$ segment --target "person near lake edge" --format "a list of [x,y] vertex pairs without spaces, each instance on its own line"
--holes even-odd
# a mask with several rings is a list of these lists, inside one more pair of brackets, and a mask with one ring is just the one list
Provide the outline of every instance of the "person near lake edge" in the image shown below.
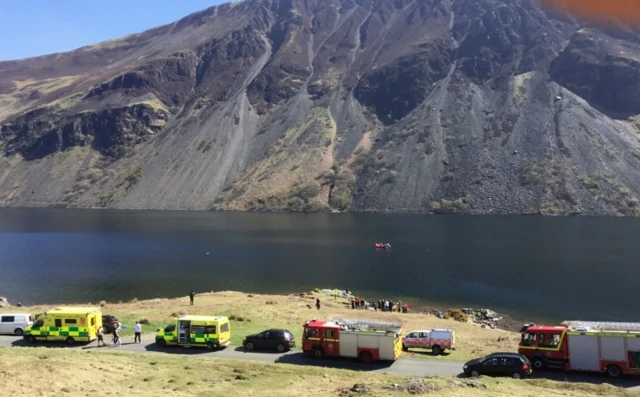
[[317,297],[316,300],[316,306],[317,310],[320,310],[321,307],[321,303],[319,297]]
[[195,292],[192,290],[189,295],[190,299],[190,305],[194,305],[194,300]]
[[135,324],[134,327],[134,343],[141,343],[141,326],[138,320]]

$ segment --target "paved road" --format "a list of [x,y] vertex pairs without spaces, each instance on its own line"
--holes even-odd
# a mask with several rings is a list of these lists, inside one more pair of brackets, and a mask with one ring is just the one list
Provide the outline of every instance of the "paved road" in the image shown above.
[[[267,352],[247,352],[241,347],[231,346],[219,351],[210,351],[201,348],[159,347],[153,343],[144,342],[139,344],[125,342],[119,347],[98,347],[95,341],[89,344],[79,344],[71,348],[62,343],[38,343],[34,345],[27,344],[22,338],[7,336],[0,336],[0,348],[7,347],[19,347],[42,346],[57,348],[89,349],[93,350],[108,351],[112,349],[142,353],[194,355],[201,357],[213,357],[226,359],[251,360],[267,363],[280,363],[298,365],[304,365],[361,371],[366,371],[404,376],[429,376],[452,377],[461,376],[463,362],[432,360],[422,360],[401,358],[392,363],[376,363],[372,365],[365,365],[353,360],[333,359],[317,359],[304,355],[300,351],[289,352],[284,354]],[[627,378],[615,381],[604,376],[585,374],[568,374],[562,371],[535,372],[533,378],[542,378],[563,381],[597,383],[609,383],[634,390],[640,391],[640,378]]]

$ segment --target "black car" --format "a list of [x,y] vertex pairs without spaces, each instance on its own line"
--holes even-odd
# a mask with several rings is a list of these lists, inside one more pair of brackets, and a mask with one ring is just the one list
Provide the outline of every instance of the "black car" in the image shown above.
[[113,330],[118,320],[117,318],[111,315],[102,315],[102,323],[105,330],[105,333],[111,333]]
[[509,376],[518,379],[528,377],[532,372],[531,364],[526,356],[516,353],[494,353],[482,358],[469,361],[462,367],[466,376],[476,377],[481,375],[494,376]]
[[295,339],[292,333],[285,329],[269,329],[257,334],[248,335],[243,340],[242,344],[246,350],[263,349],[274,349],[279,352],[283,352],[295,347]]

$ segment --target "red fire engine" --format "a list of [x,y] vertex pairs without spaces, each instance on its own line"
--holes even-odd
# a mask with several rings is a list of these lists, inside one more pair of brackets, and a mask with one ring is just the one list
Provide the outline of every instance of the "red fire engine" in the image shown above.
[[613,377],[618,377],[622,375],[640,375],[640,323],[593,322],[579,321],[564,321],[561,326],[546,326],[527,324],[521,329],[522,337],[519,347],[519,352],[531,360],[534,368],[539,370],[554,366],[562,368],[566,371],[604,372]]
[[303,341],[303,352],[312,354],[316,357],[328,356],[357,358],[364,363],[370,363],[377,360],[396,360],[402,352],[401,324],[379,322],[359,320],[351,320],[335,319],[331,321],[320,321],[314,319],[304,324]]

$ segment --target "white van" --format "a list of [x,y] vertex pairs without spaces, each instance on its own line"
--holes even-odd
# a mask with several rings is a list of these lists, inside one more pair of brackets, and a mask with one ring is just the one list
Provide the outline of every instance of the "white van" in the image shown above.
[[0,334],[13,334],[17,336],[22,336],[25,329],[33,324],[33,317],[31,314],[23,313],[0,313]]

